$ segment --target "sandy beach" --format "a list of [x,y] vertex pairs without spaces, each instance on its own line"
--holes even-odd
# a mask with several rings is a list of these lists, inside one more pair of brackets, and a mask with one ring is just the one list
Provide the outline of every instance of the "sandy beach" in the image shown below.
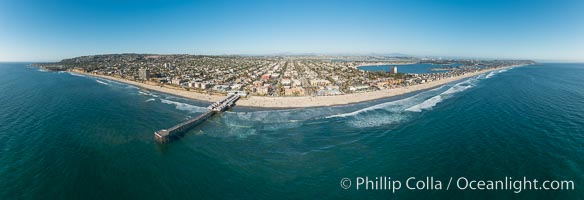
[[[367,92],[349,94],[333,96],[324,96],[282,97],[272,97],[252,96],[240,99],[236,104],[240,106],[274,108],[288,108],[311,107],[316,107],[338,105],[349,104],[367,101],[395,96],[436,87],[452,82],[489,72],[499,70],[506,69],[519,66],[510,66],[501,68],[489,69],[435,81],[425,83],[411,86],[389,89]],[[225,98],[225,95],[216,95],[206,94],[174,88],[137,82],[115,77],[77,71],[72,72],[111,80],[133,85],[147,90],[151,90],[155,91],[192,99],[213,102],[218,101]]]

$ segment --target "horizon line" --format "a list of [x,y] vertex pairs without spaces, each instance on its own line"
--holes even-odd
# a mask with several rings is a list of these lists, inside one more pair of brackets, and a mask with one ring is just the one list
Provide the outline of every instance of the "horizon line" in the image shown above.
[[126,52],[121,53],[105,53],[91,54],[55,59],[38,60],[34,59],[26,60],[0,60],[0,62],[30,62],[34,63],[41,62],[59,62],[64,59],[68,59],[86,56],[111,55],[130,54],[157,55],[182,55],[205,56],[246,56],[250,57],[263,56],[378,56],[399,57],[422,58],[458,59],[465,59],[488,60],[532,60],[537,62],[548,63],[558,62],[565,63],[584,63],[584,60],[557,59],[549,58],[540,59],[526,58],[493,57],[460,56],[442,55],[420,55],[405,53],[377,53],[373,52],[369,53],[316,53],[312,52],[308,53],[283,52],[277,53],[223,53],[219,54],[211,53],[206,54],[192,53],[146,53]]

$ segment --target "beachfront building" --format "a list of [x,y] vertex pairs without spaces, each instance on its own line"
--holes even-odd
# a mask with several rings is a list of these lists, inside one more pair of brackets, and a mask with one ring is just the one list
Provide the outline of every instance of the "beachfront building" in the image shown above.
[[306,90],[304,88],[300,87],[296,87],[292,88],[288,88],[284,89],[284,92],[285,96],[305,96],[306,94]]
[[397,68],[397,66],[393,66],[391,69],[390,74],[397,74],[398,73]]
[[271,86],[268,84],[265,85],[257,87],[254,87],[252,90],[253,93],[259,95],[266,96],[264,95],[269,95],[272,90]]
[[352,93],[353,92],[365,91],[367,90],[371,87],[367,85],[359,85],[357,86],[350,86],[349,89]]
[[150,71],[146,68],[140,68],[138,71],[139,79],[148,81],[150,77]]

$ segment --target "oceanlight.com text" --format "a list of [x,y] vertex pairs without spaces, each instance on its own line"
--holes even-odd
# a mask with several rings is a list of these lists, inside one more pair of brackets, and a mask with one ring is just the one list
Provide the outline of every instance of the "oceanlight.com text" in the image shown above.
[[394,193],[402,189],[409,190],[453,190],[500,191],[511,191],[515,193],[520,193],[526,190],[575,190],[575,185],[573,180],[540,180],[533,178],[522,177],[518,179],[511,177],[505,177],[501,179],[489,180],[474,179],[465,177],[450,177],[445,179],[441,179],[429,176],[420,178],[414,177],[410,177],[404,180],[397,179],[386,176],[370,177],[367,176],[363,177],[356,177],[352,179],[348,178],[341,178],[340,185],[342,189],[369,190],[386,190]]

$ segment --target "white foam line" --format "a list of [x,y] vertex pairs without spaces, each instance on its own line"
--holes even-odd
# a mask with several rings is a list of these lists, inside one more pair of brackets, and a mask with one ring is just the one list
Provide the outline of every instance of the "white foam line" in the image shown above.
[[138,91],[138,93],[143,95],[155,97],[160,97],[158,95],[154,95],[154,94],[148,92]]
[[[353,112],[340,114],[328,116],[324,118],[332,118],[343,117],[354,116],[361,113],[385,108],[389,106],[395,105],[399,105],[400,103],[404,103],[412,100],[416,98],[420,95],[423,93],[421,93],[410,97],[394,101],[388,102],[383,103],[375,105],[362,109]],[[441,86],[428,91],[426,92],[429,92],[436,91],[443,88],[445,86]]]
[[74,76],[83,77],[87,77],[87,76],[75,73],[71,72],[69,72],[67,73]]
[[428,99],[421,103],[410,107],[406,109],[406,111],[415,112],[421,112],[422,110],[426,110],[430,109],[435,106],[439,103],[453,95],[453,94],[461,92],[466,90],[475,86],[474,82],[478,80],[478,77],[475,77],[456,84],[447,90],[429,99]]
[[406,111],[415,112],[420,112],[423,110],[429,109],[435,106],[435,105],[443,100],[441,96],[442,95],[437,95],[419,104],[418,104],[406,109]]
[[485,76],[485,79],[491,78],[491,77],[500,73],[507,72],[508,70],[515,69],[513,68],[507,68],[509,69],[504,69],[496,71],[493,71],[489,73],[489,74]]
[[192,112],[204,112],[208,109],[205,108],[192,105],[184,103],[173,101],[165,99],[161,99],[161,102],[167,104],[175,105],[175,108],[179,110],[182,110]]
[[388,106],[392,105],[396,105],[402,102],[404,102],[413,99],[413,97],[409,97],[404,99],[388,102],[387,102],[375,105],[359,110],[353,112],[340,114],[328,116],[324,118],[332,118],[343,117],[354,116],[364,112],[368,112],[368,111],[381,109]]
[[110,85],[108,83],[98,80],[95,81],[99,83],[101,84],[108,85]]

